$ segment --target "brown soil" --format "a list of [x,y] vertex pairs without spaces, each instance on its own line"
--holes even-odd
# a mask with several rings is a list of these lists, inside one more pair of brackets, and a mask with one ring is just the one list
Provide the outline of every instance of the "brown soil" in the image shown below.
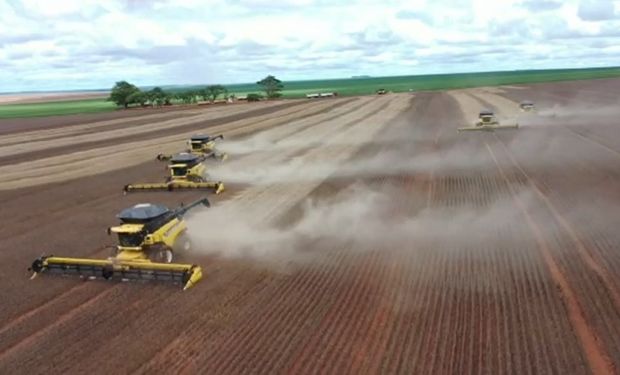
[[[223,107],[209,120],[199,112],[144,120],[153,113],[125,117],[137,127],[131,134],[110,137],[124,122],[102,125],[95,131],[78,128],[89,121],[75,122],[75,132],[42,134],[40,152],[9,154],[28,158],[28,162],[0,166],[5,179],[0,190],[2,205],[0,284],[4,292],[0,318],[0,368],[2,373],[108,373],[403,373],[615,373],[620,362],[620,235],[618,231],[620,205],[619,130],[610,113],[596,118],[587,127],[587,117],[569,125],[560,117],[533,116],[519,131],[459,134],[455,130],[476,115],[479,106],[488,106],[508,118],[520,100],[531,99],[543,109],[551,103],[579,105],[575,90],[588,91],[589,105],[611,104],[610,92],[620,92],[620,81],[606,80],[487,90],[402,94],[274,106],[237,112],[235,106]],[[270,145],[211,166],[212,175],[253,176],[227,185],[228,190],[212,199],[212,207],[194,215],[208,215],[224,225],[197,227],[204,254],[193,259],[203,265],[204,281],[188,291],[161,284],[89,282],[43,275],[30,282],[25,268],[41,253],[85,257],[106,257],[105,245],[115,242],[104,233],[118,211],[135,203],[149,201],[174,206],[201,196],[198,192],[121,194],[124,183],[162,180],[163,166],[152,159],[158,151],[182,148],[185,134],[205,130],[225,133],[225,144],[267,139]],[[385,199],[372,212],[362,211],[359,224],[333,221],[326,212],[316,231],[337,236],[290,238],[306,219],[307,202],[337,206],[336,197],[359,188],[379,194]],[[247,241],[260,251],[249,253],[219,244],[239,223],[247,225]],[[264,226],[286,239],[272,243],[259,237]],[[13,130],[0,135],[0,150],[20,135]],[[350,225],[363,225],[353,238],[345,237]],[[370,204],[364,196],[343,210]],[[410,223],[403,232],[396,230],[402,222]],[[90,117],[93,122],[114,119]]]
[[106,97],[110,94],[107,92],[98,92],[95,91],[91,92],[69,93],[39,93],[17,94],[0,95],[0,104],[14,104],[37,103],[56,101],[63,101],[78,100],[102,98]]

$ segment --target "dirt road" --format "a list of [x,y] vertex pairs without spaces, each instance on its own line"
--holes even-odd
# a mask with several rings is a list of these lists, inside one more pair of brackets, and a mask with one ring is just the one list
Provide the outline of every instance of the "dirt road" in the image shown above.
[[[0,186],[2,205],[0,284],[4,293],[0,317],[0,373],[172,372],[179,373],[403,373],[615,373],[620,363],[620,152],[619,110],[610,92],[620,93],[619,79],[582,82],[298,102],[210,108],[117,118],[95,117],[52,127],[0,130],[0,170],[5,178]],[[188,292],[160,284],[89,282],[44,275],[30,282],[25,268],[41,253],[86,257],[106,257],[105,246],[115,241],[104,233],[118,211],[135,203],[149,201],[175,206],[201,196],[197,192],[121,194],[122,186],[130,182],[161,180],[165,172],[153,155],[182,148],[185,136],[201,131],[225,134],[219,148],[231,154],[228,161],[210,164],[210,176],[224,181],[228,191],[210,198],[213,206],[187,216],[194,246],[191,260],[202,264],[206,279]],[[495,110],[503,121],[516,120],[523,126],[517,131],[458,134],[456,128],[474,119],[481,106]],[[518,113],[518,101],[531,99],[539,106],[537,114]]]

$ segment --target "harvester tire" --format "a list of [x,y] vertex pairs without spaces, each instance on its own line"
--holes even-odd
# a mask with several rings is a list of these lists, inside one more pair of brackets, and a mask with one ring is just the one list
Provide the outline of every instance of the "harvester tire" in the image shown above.
[[191,251],[193,247],[191,241],[186,233],[182,233],[175,242],[175,252],[179,254],[186,255],[191,252]]
[[152,262],[159,263],[171,263],[174,257],[172,249],[163,246],[161,247],[157,247],[150,250],[149,258]]
[[113,267],[106,267],[102,269],[102,277],[107,280],[108,280],[113,277],[114,272]]

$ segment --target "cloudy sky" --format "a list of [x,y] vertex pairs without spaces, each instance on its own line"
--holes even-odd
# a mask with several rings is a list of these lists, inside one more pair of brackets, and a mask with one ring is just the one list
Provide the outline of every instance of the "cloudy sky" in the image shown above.
[[355,75],[396,75],[521,69],[604,66],[620,66],[620,1],[602,0],[453,0],[164,0],[0,0],[0,92],[38,90],[109,88],[117,80],[125,79],[137,85],[253,82],[270,73],[284,80],[343,77]]

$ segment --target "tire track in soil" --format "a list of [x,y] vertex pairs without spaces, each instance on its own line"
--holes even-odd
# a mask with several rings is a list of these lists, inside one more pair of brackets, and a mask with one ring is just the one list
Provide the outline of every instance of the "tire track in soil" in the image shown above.
[[[63,366],[70,367],[75,358],[87,358],[91,352],[96,350],[102,342],[116,335],[122,334],[126,327],[133,322],[138,320],[144,310],[149,310],[162,303],[167,294],[161,292],[162,288],[151,287],[140,294],[133,294],[133,300],[126,304],[123,309],[109,311],[93,306],[92,303],[72,311],[68,321],[57,322],[41,331],[36,342],[32,342],[29,349],[24,355],[34,351],[41,357],[49,359],[46,364],[35,361],[25,362],[19,357],[15,358],[15,365],[20,367],[23,372],[35,371],[39,365],[46,369],[50,367],[57,369]],[[113,301],[131,295],[131,291],[123,290],[118,284],[108,289],[110,294],[109,298]],[[65,342],[63,346],[49,344],[55,342]],[[76,310],[81,312],[78,316]],[[83,334],[88,331],[88,335]],[[29,371],[28,367],[33,367]]]
[[[552,235],[559,248],[564,250],[559,255],[568,254],[560,258],[562,264],[574,285],[580,285],[576,292],[586,315],[586,319],[590,321],[609,352],[613,362],[617,363],[620,353],[616,349],[620,343],[617,333],[619,333],[617,322],[620,317],[620,294],[612,269],[607,266],[604,255],[591,245],[594,234],[588,232],[581,226],[576,227],[563,215],[559,212],[559,208],[573,207],[570,201],[562,203],[562,195],[556,195],[559,201],[560,207],[553,203],[548,191],[558,191],[549,187],[541,189],[538,179],[527,173],[504,143],[499,139],[502,150],[507,156],[517,172],[526,180],[532,190],[550,214],[550,220],[558,225]],[[564,178],[564,186],[571,186],[570,180]],[[568,170],[566,176],[573,177]],[[583,271],[591,271],[591,275]],[[592,181],[597,180],[592,176]],[[570,249],[570,254],[565,250]],[[577,257],[571,255],[576,253]]]
[[[381,358],[385,352],[385,347],[386,343],[385,334],[388,326],[395,315],[394,308],[389,306],[396,300],[396,294],[400,292],[398,288],[398,284],[392,285],[393,281],[391,276],[393,271],[397,275],[402,273],[396,261],[388,262],[384,259],[386,255],[382,254],[378,257],[381,262],[377,266],[381,268],[377,273],[376,280],[384,284],[374,288],[381,288],[373,292],[372,290],[368,292],[371,296],[375,295],[378,300],[373,302],[377,305],[375,309],[369,309],[367,316],[353,332],[357,332],[357,334],[353,334],[353,340],[350,344],[349,356],[351,357],[351,363],[345,367],[339,367],[346,373],[356,374],[364,372],[369,373],[373,373],[371,369],[380,367]],[[363,327],[367,327],[368,331],[364,331]],[[383,261],[388,264],[382,265]]]
[[[393,329],[394,335],[386,336],[386,352],[393,354],[384,358],[380,364],[378,359],[376,365],[390,373],[411,373],[411,369],[403,370],[404,363],[401,361],[406,358],[415,360],[415,355],[410,356],[402,354],[411,350],[410,345],[411,339],[421,331],[415,324],[413,313],[415,300],[405,297],[401,297],[400,305],[402,309],[395,313],[395,321],[393,324]],[[424,280],[424,272],[433,267],[421,257],[424,253],[419,247],[415,250],[410,248],[402,257],[401,264],[406,265],[408,269],[404,271],[409,277],[401,281],[402,285],[400,290],[410,291],[408,295],[414,295],[423,301],[427,300],[422,294],[415,293],[416,288],[429,292],[430,288],[416,287],[420,281]],[[423,181],[426,186],[425,200],[427,208],[429,207],[434,190],[434,169],[431,169],[429,180]],[[440,128],[433,131],[432,143],[428,145],[430,149],[437,151],[439,139],[443,129]],[[424,118],[424,111],[430,107],[432,103],[424,103],[416,113],[420,118]],[[420,263],[424,263],[427,267],[417,272],[410,267]],[[413,182],[405,180],[405,186],[409,186]],[[411,190],[411,186],[405,189]],[[421,304],[427,305],[426,301]],[[428,125],[424,122],[423,126]],[[409,202],[408,206],[412,206]],[[415,275],[419,277],[410,276]]]
[[[206,277],[200,289],[191,291],[192,298],[187,298],[188,294],[172,291],[161,304],[183,311],[183,314],[172,320],[169,314],[163,314],[156,309],[145,309],[140,314],[141,319],[132,321],[127,328],[132,331],[140,331],[143,327],[142,321],[148,321],[150,326],[158,328],[144,331],[141,335],[141,341],[150,343],[148,349],[139,347],[141,344],[122,334],[107,338],[104,344],[97,347],[97,358],[115,358],[116,362],[104,365],[100,364],[96,366],[87,359],[91,356],[82,356],[82,362],[73,361],[73,370],[80,373],[90,373],[96,371],[107,372],[106,366],[110,366],[109,370],[118,371],[118,363],[127,364],[127,371],[137,372],[142,364],[152,360],[158,356],[165,348],[173,350],[172,355],[164,359],[170,368],[175,368],[175,361],[188,360],[192,359],[187,355],[177,357],[180,353],[179,348],[183,348],[187,343],[178,340],[184,336],[177,332],[190,326],[194,326],[194,333],[204,329],[209,334],[202,337],[209,337],[213,328],[217,328],[212,324],[214,320],[219,319],[220,311],[254,290],[258,290],[267,275],[263,273],[249,272],[248,267],[238,267],[225,272],[213,263],[203,269]],[[188,340],[195,340],[197,337],[189,337]]]
[[[372,374],[377,373],[381,370],[385,373],[385,360],[391,357],[387,354],[394,352],[387,349],[392,337],[396,333],[406,309],[404,293],[408,290],[406,287],[407,275],[409,275],[409,271],[405,266],[411,263],[406,262],[406,255],[397,252],[392,258],[389,264],[390,275],[396,275],[391,278],[393,285],[386,284],[386,290],[391,289],[392,293],[388,298],[382,299],[378,313],[373,320],[371,326],[377,328],[374,332],[377,338],[368,340],[368,342],[377,342],[374,349],[366,343],[360,351],[356,355],[359,365],[349,369],[349,373],[360,373],[363,369],[367,369],[366,372]],[[402,177],[403,190],[407,195],[414,192],[415,178],[409,177]],[[410,212],[412,208],[411,199],[403,201],[399,208],[400,213],[405,214]],[[428,183],[428,191],[431,192],[432,179],[432,175]],[[367,357],[370,357],[367,364],[360,363]],[[405,252],[412,253],[411,249]]]
[[[150,373],[154,371],[162,371],[165,367],[180,370],[184,367],[195,366],[196,358],[208,345],[214,334],[217,338],[222,336],[221,332],[208,331],[208,334],[202,334],[196,338],[196,333],[207,329],[211,323],[216,328],[228,319],[231,310],[235,308],[239,302],[255,299],[255,294],[263,290],[274,277],[266,272],[254,272],[248,266],[241,267],[241,272],[237,272],[232,275],[226,275],[226,280],[216,279],[218,284],[212,287],[216,290],[209,292],[211,300],[213,295],[223,300],[212,309],[199,314],[174,337],[172,341],[168,342],[137,368],[135,372]],[[245,273],[257,273],[249,280],[239,278]],[[202,305],[194,306],[195,310],[202,312]],[[227,294],[230,289],[235,291],[231,297]]]
[[[354,306],[351,302],[359,301],[361,287],[352,287],[352,285],[358,285],[366,280],[370,267],[370,262],[352,265],[350,257],[339,264],[345,264],[347,268],[339,270],[341,273],[347,275],[351,280],[348,287],[338,288],[332,293],[336,293],[335,300],[341,303],[335,302],[326,313],[321,323],[316,329],[316,333],[308,338],[302,352],[293,356],[296,359],[292,366],[287,372],[291,374],[306,373],[312,373],[311,369],[306,366],[310,366],[315,368],[314,374],[324,369],[325,363],[324,357],[328,351],[334,349],[329,347],[329,343],[333,342],[332,337],[339,337],[342,328],[347,325],[342,323],[345,314],[341,310]],[[342,248],[340,251],[345,253],[351,250]]]
[[[358,319],[358,325],[351,328],[352,332],[358,332],[348,339],[342,338],[343,342],[351,342],[348,353],[338,355],[351,358],[350,364],[346,365],[341,361],[341,366],[335,369],[337,373],[377,373],[382,364],[390,338],[396,327],[394,322],[402,313],[403,303],[400,295],[404,292],[405,276],[408,272],[404,269],[404,264],[409,264],[398,258],[403,256],[398,251],[395,255],[390,249],[383,249],[380,257],[377,249],[375,262],[379,264],[380,269],[374,272],[379,274],[372,278],[382,284],[374,287],[381,289],[367,292],[372,296],[379,296],[378,301],[374,301],[375,308],[367,311],[365,317]],[[395,182],[395,186],[399,187],[401,191],[409,193],[413,192],[416,178],[409,176],[401,176]],[[395,206],[391,215],[407,214],[411,206],[411,199],[402,199],[400,204]],[[415,107],[412,112],[420,112],[420,107]],[[386,186],[388,181],[384,178],[381,185]],[[363,330],[364,326],[369,328],[368,333]],[[403,196],[410,197],[410,193]],[[387,255],[384,251],[390,251]],[[367,305],[373,304],[369,301]],[[428,190],[430,192],[430,182]]]
[[[334,324],[339,330],[335,340],[330,340],[330,345],[326,345],[325,349],[321,354],[323,358],[323,366],[317,367],[316,372],[324,372],[346,373],[346,369],[356,365],[356,359],[355,352],[361,350],[359,340],[363,340],[367,331],[363,330],[368,327],[371,317],[377,315],[380,305],[372,297],[378,295],[381,287],[376,284],[382,282],[385,269],[382,265],[383,253],[377,249],[373,249],[364,254],[356,254],[355,250],[351,249],[352,261],[357,261],[356,267],[362,267],[366,270],[361,276],[360,280],[347,286],[350,289],[354,289],[351,302],[334,307],[334,315],[338,315],[338,323]],[[382,178],[379,184],[381,188],[385,188],[388,182],[386,178]]]
[[596,140],[591,137],[584,134],[568,126],[564,127],[561,127],[575,136],[587,142],[602,148],[608,151],[617,157],[620,157],[620,151],[617,150],[601,142]]
[[525,171],[514,157],[503,141],[496,137],[497,141],[502,147],[514,166],[526,180],[529,185],[557,221],[574,244],[577,252],[590,270],[594,272],[603,283],[610,294],[616,309],[620,311],[620,292],[615,281],[609,271],[596,260],[580,238],[576,231],[565,217],[560,214],[547,195],[543,193],[534,179]]
[[568,313],[573,327],[580,341],[583,350],[586,355],[591,371],[596,374],[611,374],[615,373],[613,364],[605,349],[601,345],[593,328],[585,319],[585,315],[575,293],[566,277],[553,257],[547,241],[530,215],[525,206],[511,186],[509,180],[488,143],[487,142],[486,146],[497,167],[500,174],[504,179],[509,187],[516,207],[522,214],[535,239],[550,273],[564,299],[566,309]]
[[[336,274],[338,267],[327,267],[323,265],[326,269],[312,269],[304,278],[313,279],[306,284],[301,284],[292,291],[297,291],[300,296],[293,293],[286,296],[280,303],[288,306],[284,312],[280,314],[280,320],[263,329],[277,333],[272,340],[265,340],[265,335],[258,336],[262,338],[262,343],[257,343],[250,351],[260,362],[262,372],[273,373],[281,370],[289,356],[299,342],[318,323],[318,319],[326,312],[327,307],[336,302],[323,295],[324,291],[333,288],[338,285],[337,281],[342,279],[341,275]],[[339,264],[344,259],[342,252],[334,251],[321,257],[329,259],[323,263]],[[251,363],[242,366],[240,370],[248,371],[253,367]],[[301,297],[303,304],[296,305],[295,297]],[[271,345],[264,341],[277,342],[279,346]],[[310,290],[309,295],[302,292]],[[259,360],[264,357],[266,361]],[[299,276],[301,280],[305,276]]]
[[23,338],[18,342],[0,351],[0,361],[2,361],[8,356],[19,350],[24,348],[48,333],[57,326],[67,322],[108,294],[111,293],[114,287],[112,287],[93,296],[76,308],[69,311],[59,316],[56,321],[45,328]]
[[[261,349],[282,349],[279,345],[282,336],[286,337],[282,332],[287,324],[292,325],[291,319],[295,319],[294,314],[298,313],[298,319],[310,317],[308,309],[311,308],[319,293],[328,286],[335,271],[335,266],[327,276],[325,272],[309,269],[299,275],[296,281],[283,284],[289,284],[287,288],[282,289],[280,296],[270,309],[263,315],[265,319],[254,327],[240,342],[233,342],[238,348],[234,357],[214,368],[214,373],[242,373],[247,372],[254,368],[263,368],[270,365],[269,360],[265,361],[265,358],[274,358],[273,353],[262,353]],[[292,303],[296,298],[296,291],[307,291],[311,291],[303,300],[296,305]],[[279,334],[272,334],[272,332],[279,332]],[[315,306],[321,306],[317,302]]]

